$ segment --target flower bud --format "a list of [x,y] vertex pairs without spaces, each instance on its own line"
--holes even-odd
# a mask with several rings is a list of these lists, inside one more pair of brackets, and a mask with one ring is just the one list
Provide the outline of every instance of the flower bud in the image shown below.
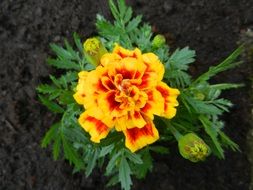
[[208,145],[199,137],[195,134],[193,133],[188,133],[180,138],[178,142],[178,145],[180,153],[184,158],[189,160],[193,162],[204,161],[206,157],[210,154],[211,151]]
[[108,52],[107,51],[106,48],[105,48],[99,38],[93,37],[92,38],[88,38],[84,43],[83,46],[85,58],[86,58],[88,62],[96,66],[98,66],[100,64],[100,60],[103,55]]
[[158,48],[159,48],[165,44],[166,42],[166,40],[164,36],[160,34],[159,34],[155,36],[152,42],[152,47],[157,49]]
[[194,97],[198,100],[204,101],[203,100],[205,99],[205,95],[204,94],[200,92],[196,92],[194,95]]

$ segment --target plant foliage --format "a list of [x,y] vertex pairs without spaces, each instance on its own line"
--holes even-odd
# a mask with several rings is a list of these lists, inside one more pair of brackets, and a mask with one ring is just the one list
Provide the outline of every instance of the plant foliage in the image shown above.
[[[176,117],[171,120],[164,120],[156,119],[160,124],[169,126],[162,133],[161,141],[166,141],[171,140],[172,134],[170,130],[170,125],[183,134],[190,132],[194,132],[202,135],[201,136],[210,147],[215,156],[220,158],[224,158],[224,147],[228,147],[234,150],[239,150],[238,145],[231,140],[223,131],[224,124],[219,117],[222,113],[227,112],[232,105],[230,101],[220,97],[221,91],[239,87],[242,85],[228,83],[218,84],[210,84],[209,79],[223,71],[236,67],[241,63],[236,61],[242,50],[242,46],[238,48],[226,59],[218,65],[210,67],[208,71],[204,73],[195,79],[188,73],[189,65],[195,61],[195,51],[186,47],[182,49],[177,49],[173,52],[169,52],[169,47],[165,44],[157,48],[152,46],[152,42],[154,35],[151,30],[151,26],[147,24],[142,24],[142,16],[133,16],[132,8],[127,6],[124,0],[118,0],[116,4],[113,0],[109,0],[109,4],[114,20],[113,22],[107,21],[102,15],[97,15],[96,25],[100,38],[109,51],[113,48],[114,43],[118,43],[127,48],[133,48],[137,46],[144,52],[152,52],[156,53],[164,64],[166,70],[164,80],[171,86],[180,89],[180,105]],[[54,76],[50,76],[51,84],[41,84],[37,89],[41,103],[45,105],[49,110],[61,116],[61,120],[52,125],[42,141],[42,147],[46,147],[51,144],[54,159],[58,159],[63,155],[74,167],[74,172],[85,171],[85,175],[89,176],[96,167],[101,167],[105,166],[106,170],[105,175],[111,178],[106,186],[114,185],[120,182],[122,190],[130,190],[132,183],[132,176],[139,178],[145,178],[146,174],[152,170],[152,160],[151,152],[164,154],[168,154],[170,150],[165,146],[151,145],[141,150],[134,154],[125,148],[122,136],[118,133],[112,133],[99,144],[95,144],[90,141],[88,136],[79,125],[77,121],[78,116],[81,112],[81,107],[74,102],[73,95],[78,77],[77,75],[78,71],[85,70],[89,70],[93,68],[86,60],[84,56],[83,49],[80,37],[74,33],[74,46],[73,48],[67,40],[64,41],[64,47],[51,43],[50,47],[56,56],[47,60],[49,65],[61,70],[62,74],[58,79]]]

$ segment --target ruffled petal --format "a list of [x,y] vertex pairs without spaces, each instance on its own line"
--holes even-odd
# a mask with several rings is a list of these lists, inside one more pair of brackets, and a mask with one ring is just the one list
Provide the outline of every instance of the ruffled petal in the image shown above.
[[[91,71],[87,78],[86,82],[87,86],[86,87],[86,91],[90,92],[102,93],[108,91],[106,87],[103,84],[101,80],[102,77],[107,76],[107,69],[105,67],[99,66],[96,69],[96,70]],[[89,93],[91,94],[93,93]]]
[[122,58],[131,57],[135,58],[140,61],[143,61],[142,54],[141,50],[137,48],[136,48],[133,50],[129,50],[124,48],[120,46],[116,43],[114,48],[113,53],[118,55]]
[[[105,75],[106,77],[107,69],[102,67],[103,66],[98,66],[96,70],[90,71],[87,75],[86,79],[83,83],[82,85],[83,85],[82,91],[80,90],[85,96],[82,101],[83,106],[84,104],[85,109],[88,109],[95,106],[98,106],[97,101],[98,95],[101,93],[107,92],[108,90],[106,86],[111,84],[105,82],[105,81],[102,81],[102,79]],[[102,83],[104,82],[104,84]]]
[[122,115],[126,115],[128,110],[123,109],[119,108],[122,106],[122,102],[119,102],[115,99],[118,94],[118,92],[112,90],[108,92],[100,95],[97,99],[98,105],[101,109],[106,115],[110,115],[112,117],[121,117]]
[[113,50],[113,54],[114,53],[122,57],[122,58],[129,57],[133,57],[135,53],[135,51],[126,49],[122,47],[117,44],[116,44]]
[[126,138],[125,142],[125,146],[133,152],[134,152],[140,149],[149,144],[151,144],[155,142],[155,141],[159,139],[159,134],[152,121],[150,121],[142,128],[134,128],[123,131]]
[[147,65],[147,69],[146,72],[155,72],[157,75],[157,81],[161,81],[163,78],[164,73],[165,71],[164,66],[160,61],[159,59],[155,54],[151,53],[146,53],[142,55],[144,63]]
[[102,78],[101,76],[101,82],[104,87],[108,90],[115,90],[116,88],[112,80],[107,76],[103,76]]
[[110,91],[105,94],[104,94],[98,99],[99,105],[103,111],[105,113],[109,113],[115,110],[119,110],[120,103],[115,100],[116,94],[118,92],[114,91]]
[[97,106],[97,101],[98,91],[106,91],[107,89],[102,84],[101,78],[100,76],[106,72],[106,69],[100,66],[95,70],[90,72],[84,71],[82,71],[78,74],[79,78],[78,84],[76,88],[76,92],[73,96],[77,103],[82,104],[85,108],[86,109],[93,108],[91,107]]
[[77,103],[79,104],[83,104],[85,100],[86,95],[85,94],[85,81],[87,77],[88,73],[87,71],[82,71],[78,73],[79,81],[78,79],[78,84],[76,88],[76,92],[73,96]]
[[122,59],[118,54],[112,53],[107,53],[103,55],[100,61],[101,65],[105,67],[110,63],[116,63]]
[[108,114],[104,114],[104,112],[98,107],[93,107],[89,109],[84,112],[88,113],[86,114],[97,119],[98,120],[99,120],[104,123],[107,127],[112,128],[114,127],[115,123],[115,121],[113,117],[110,117],[112,116]]
[[164,99],[160,93],[155,89],[152,90],[148,91],[147,90],[148,99],[145,105],[141,110],[142,113],[147,116],[151,119],[155,118],[153,117],[154,114],[159,116],[163,113],[164,103]]
[[158,82],[158,78],[156,73],[154,72],[145,72],[141,79],[141,83],[138,86],[139,89],[143,90],[150,89],[154,88],[157,84]]
[[140,79],[143,75],[146,68],[145,64],[139,61],[135,58],[129,57],[125,57],[127,58],[123,58],[119,61],[115,63],[115,62],[108,63],[108,69],[109,67],[108,76],[109,74],[110,78],[114,78],[115,75],[120,74],[122,77],[122,79]]
[[166,83],[162,82],[160,82],[157,86],[156,88],[160,93],[162,96],[164,100],[164,112],[160,115],[169,119],[173,118],[176,114],[176,108],[174,107],[178,106],[177,96],[180,94],[179,90],[174,88],[170,88]]
[[118,131],[123,131],[127,129],[136,128],[134,127],[140,128],[144,127],[146,125],[146,121],[145,120],[139,111],[133,111],[131,114],[129,111],[128,115],[120,117],[116,119],[115,128]]
[[91,137],[90,140],[96,143],[99,143],[101,139],[105,138],[108,134],[110,130],[110,128],[101,121],[97,119],[94,117],[88,115],[87,112],[85,112],[81,114],[78,120],[83,129],[89,133]]

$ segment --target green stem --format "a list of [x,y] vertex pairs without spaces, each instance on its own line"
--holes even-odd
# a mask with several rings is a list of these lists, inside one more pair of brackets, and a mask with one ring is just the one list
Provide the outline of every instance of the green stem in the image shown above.
[[182,135],[175,127],[171,125],[169,121],[165,119],[162,120],[166,123],[166,124],[168,128],[173,135],[176,139],[178,142],[179,140],[182,136]]

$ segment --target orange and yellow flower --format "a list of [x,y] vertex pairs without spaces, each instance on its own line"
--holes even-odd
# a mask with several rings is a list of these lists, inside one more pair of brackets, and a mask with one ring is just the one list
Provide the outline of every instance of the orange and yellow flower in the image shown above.
[[169,119],[174,117],[176,113],[176,106],[178,106],[177,97],[179,94],[179,90],[170,87],[162,81],[165,70],[163,65],[155,54],[151,53],[142,54],[138,48],[131,50],[127,50],[117,44],[112,53],[105,53],[100,60],[100,65],[90,72],[84,71],[79,72],[79,79],[74,96],[75,100],[85,108],[85,112],[80,115],[79,120],[80,125],[89,133],[93,142],[99,143],[101,139],[105,138],[112,129],[123,132],[126,138],[125,145],[133,152],[138,150],[149,144],[153,143],[159,139],[159,134],[153,123],[154,115],[165,117]]

